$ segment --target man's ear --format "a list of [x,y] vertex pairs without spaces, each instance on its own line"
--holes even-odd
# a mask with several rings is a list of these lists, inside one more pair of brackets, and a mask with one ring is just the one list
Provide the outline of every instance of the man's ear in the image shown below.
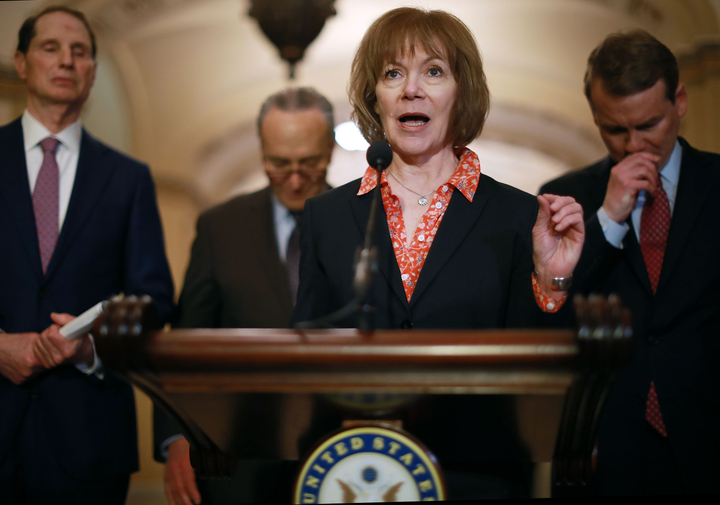
[[677,110],[678,114],[681,118],[686,114],[688,105],[687,100],[687,93],[684,84],[680,83],[677,88],[675,94],[675,106]]
[[20,51],[16,51],[14,57],[15,68],[19,78],[25,82],[26,76],[26,55]]
[[98,65],[98,61],[95,59],[93,59],[93,63],[94,65],[92,78],[91,89],[93,87],[96,80]]

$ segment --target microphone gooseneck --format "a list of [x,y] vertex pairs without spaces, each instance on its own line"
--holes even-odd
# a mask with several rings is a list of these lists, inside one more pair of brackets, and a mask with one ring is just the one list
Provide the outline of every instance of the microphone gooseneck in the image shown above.
[[371,301],[366,298],[377,268],[377,249],[373,243],[377,221],[377,210],[380,199],[380,190],[381,172],[389,166],[392,161],[393,155],[392,149],[389,143],[383,140],[376,140],[368,148],[366,158],[370,166],[377,170],[377,183],[374,193],[367,224],[363,247],[357,253],[353,285],[357,305],[356,322],[357,328],[364,332],[371,332],[374,328],[371,318],[375,309]]
[[375,233],[378,209],[380,198],[380,186],[381,172],[391,164],[393,157],[392,149],[388,142],[381,139],[372,143],[367,151],[366,157],[369,165],[377,171],[377,184],[372,199],[363,245],[356,252],[353,282],[353,299],[345,306],[340,309],[317,320],[298,323],[295,328],[303,329],[317,327],[328,327],[332,323],[336,322],[355,314],[357,328],[364,332],[370,332],[374,329],[371,316],[375,309],[371,302],[367,297],[374,275],[377,270],[377,248],[372,244]]

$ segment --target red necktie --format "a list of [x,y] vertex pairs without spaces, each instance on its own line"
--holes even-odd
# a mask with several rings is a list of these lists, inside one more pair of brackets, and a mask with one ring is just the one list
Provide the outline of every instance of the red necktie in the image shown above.
[[[654,196],[648,195],[642,211],[640,230],[640,244],[643,256],[650,280],[653,292],[656,293],[664,256],[671,217],[668,198],[663,188],[658,174],[656,190]],[[646,419],[662,436],[667,437],[667,433],[664,425],[654,384],[651,382],[646,409]]]
[[640,228],[640,245],[654,294],[656,291],[663,261],[671,217],[668,197],[663,189],[658,175],[657,187],[654,195],[647,194],[647,198],[643,207]]
[[59,229],[59,171],[55,156],[55,152],[60,142],[56,139],[48,137],[39,143],[44,151],[44,158],[35,186],[32,197],[36,225],[43,271],[45,274],[57,241]]

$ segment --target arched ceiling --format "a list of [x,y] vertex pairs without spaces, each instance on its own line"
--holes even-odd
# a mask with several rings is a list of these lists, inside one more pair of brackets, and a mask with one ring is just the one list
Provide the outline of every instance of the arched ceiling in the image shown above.
[[[101,71],[105,66],[107,87],[93,91],[94,101],[110,101],[114,107],[92,105],[89,121],[107,122],[111,113],[117,127],[100,126],[100,130],[112,136],[125,131],[127,139],[110,139],[152,165],[156,177],[191,187],[198,185],[198,164],[209,148],[235,130],[253,136],[252,124],[260,103],[271,93],[288,85],[287,68],[248,13],[248,0],[74,0],[62,2],[86,11],[99,35]],[[345,89],[353,53],[368,25],[382,13],[398,5],[418,5],[450,11],[464,20],[475,34],[483,55],[495,106],[486,133],[489,138],[549,150],[552,146],[526,132],[519,136],[511,124],[522,125],[525,117],[543,117],[569,135],[576,134],[597,147],[588,151],[591,159],[601,147],[594,138],[592,121],[580,87],[585,63],[589,51],[610,32],[637,27],[648,29],[680,55],[707,41],[717,41],[720,30],[720,0],[336,0],[337,17],[331,18],[298,67],[296,84],[314,86],[338,105],[340,116],[347,114]],[[25,15],[51,2],[0,2],[0,68],[10,69],[17,30]],[[574,152],[562,154],[569,163],[576,163]],[[257,144],[247,143],[247,151],[255,149]]]

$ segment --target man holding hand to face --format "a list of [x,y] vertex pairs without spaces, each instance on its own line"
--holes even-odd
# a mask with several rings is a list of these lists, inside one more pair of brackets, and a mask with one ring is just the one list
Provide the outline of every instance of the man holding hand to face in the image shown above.
[[680,121],[689,108],[685,87],[679,80],[677,61],[669,49],[645,31],[609,35],[589,56],[584,89],[597,126],[608,151],[608,158],[543,185],[540,192],[572,196],[583,206],[586,219],[586,242],[575,274],[573,292],[617,294],[634,315],[633,359],[612,389],[601,417],[598,434],[598,492],[607,495],[712,493],[720,492],[720,405],[718,363],[720,356],[720,206],[717,196],[720,191],[720,155],[698,151],[678,136]]

